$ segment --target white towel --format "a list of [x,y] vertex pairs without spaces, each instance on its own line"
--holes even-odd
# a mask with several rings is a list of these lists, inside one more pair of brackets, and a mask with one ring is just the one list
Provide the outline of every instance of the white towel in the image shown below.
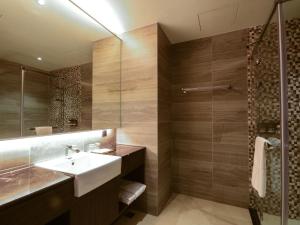
[[142,195],[146,188],[146,185],[136,182],[129,181],[127,180],[123,180],[120,188],[121,190],[119,194],[119,200],[124,203],[128,205],[129,205],[134,201],[141,195]]
[[264,146],[265,148],[265,143],[269,143],[269,141],[261,137],[256,137],[255,144],[254,162],[253,166],[251,184],[252,182],[253,189],[254,187],[257,191],[260,197],[265,197],[266,193],[266,156]]
[[119,200],[127,205],[129,205],[136,200],[135,194],[134,196],[132,193],[124,191],[121,191],[119,194]]
[[52,134],[52,127],[35,127],[35,131],[37,136],[49,135]]

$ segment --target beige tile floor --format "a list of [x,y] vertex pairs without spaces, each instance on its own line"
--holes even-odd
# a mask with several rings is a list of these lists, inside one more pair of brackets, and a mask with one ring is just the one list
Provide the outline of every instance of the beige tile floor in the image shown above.
[[205,200],[184,195],[179,194],[173,196],[168,204],[162,213],[157,217],[139,212],[135,212],[134,218],[128,218],[125,216],[121,217],[114,225],[252,225],[251,219],[248,210],[241,208],[228,205]]
[[[280,225],[280,217],[278,216],[276,216],[264,213],[264,218],[262,222],[262,225]],[[290,219],[288,221],[288,225],[300,225],[300,220],[296,220]]]

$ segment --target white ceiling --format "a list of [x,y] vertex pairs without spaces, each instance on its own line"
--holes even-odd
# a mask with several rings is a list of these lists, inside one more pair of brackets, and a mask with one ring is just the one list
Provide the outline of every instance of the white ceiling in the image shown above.
[[[274,0],[107,0],[110,2],[123,25],[125,31],[128,31],[158,22],[162,25],[164,30],[172,43],[176,43],[200,38],[251,27],[256,25],[260,25],[265,23],[272,9]],[[200,19],[201,28],[200,30],[198,19],[198,14]],[[300,12],[300,6],[297,11]],[[299,3],[299,0],[295,0]]]
[[[36,0],[0,0],[0,30],[0,59],[3,59],[48,71],[54,70],[71,66],[83,64],[92,61],[92,45],[94,41],[99,40],[112,35],[97,24],[75,7],[67,0],[47,0],[45,6],[38,5]],[[44,61],[38,61],[36,57],[42,57]]]
[[[92,42],[112,35],[90,19],[76,8],[72,7],[68,0],[46,0],[46,6],[37,5],[37,0],[0,0],[0,58],[49,71],[70,66],[91,62],[92,58]],[[102,0],[110,3],[125,31],[134,30],[157,22],[161,24],[172,43],[177,43],[251,27],[265,23],[273,5],[273,0]],[[288,6],[289,17],[300,16],[300,0],[294,0],[284,5]],[[42,57],[43,61],[36,61],[37,57]],[[99,0],[82,0],[86,1],[101,1]]]

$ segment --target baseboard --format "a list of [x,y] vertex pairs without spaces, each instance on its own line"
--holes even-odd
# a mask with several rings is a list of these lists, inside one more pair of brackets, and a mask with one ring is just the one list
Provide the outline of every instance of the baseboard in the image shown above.
[[249,208],[249,212],[251,217],[252,223],[254,225],[261,225],[261,223],[256,209],[253,208]]

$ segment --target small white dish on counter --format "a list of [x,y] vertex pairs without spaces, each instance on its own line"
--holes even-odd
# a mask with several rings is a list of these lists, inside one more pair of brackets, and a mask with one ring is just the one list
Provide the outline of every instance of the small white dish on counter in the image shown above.
[[108,155],[95,154],[82,152],[71,155],[71,157],[62,157],[44,162],[38,163],[34,166],[61,172],[75,176],[74,177],[74,189],[76,197],[80,197],[89,192],[97,188],[121,174],[121,157]]
[[95,149],[91,150],[91,153],[100,154],[106,154],[114,151],[114,150],[106,148],[101,149],[99,148],[100,149]]

